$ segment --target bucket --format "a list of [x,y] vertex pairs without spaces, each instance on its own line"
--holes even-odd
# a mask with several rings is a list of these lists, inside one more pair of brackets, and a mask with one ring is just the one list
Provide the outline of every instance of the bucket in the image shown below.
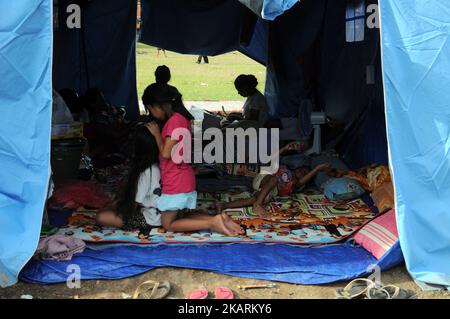
[[85,145],[85,139],[67,139],[63,140],[56,140],[52,141],[51,148],[51,163],[54,181],[61,181],[71,179],[77,179],[83,149]]

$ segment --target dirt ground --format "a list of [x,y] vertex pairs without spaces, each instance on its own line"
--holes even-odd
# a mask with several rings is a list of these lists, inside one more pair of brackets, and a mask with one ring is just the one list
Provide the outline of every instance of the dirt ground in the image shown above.
[[[238,285],[266,284],[271,282],[220,275],[209,272],[186,269],[160,268],[135,277],[121,280],[83,281],[80,289],[70,289],[64,284],[47,285],[49,286],[28,284],[21,282],[14,286],[4,289],[0,289],[0,298],[19,298],[23,295],[31,295],[35,299],[45,298],[66,299],[106,299],[128,299],[139,284],[147,280],[168,280],[171,284],[172,288],[168,298],[177,299],[184,299],[193,289],[206,288],[211,292],[211,299],[215,287],[220,286],[228,287],[234,291],[236,298],[246,299],[331,299],[335,297],[334,293],[336,288],[343,286],[347,283],[319,286],[307,286],[277,283],[275,288],[267,289],[249,290],[245,291],[238,289]],[[416,291],[420,298],[433,299],[450,299],[450,292],[442,291],[422,292],[417,285],[413,282],[403,266],[382,273],[381,281],[385,284],[392,284]]]

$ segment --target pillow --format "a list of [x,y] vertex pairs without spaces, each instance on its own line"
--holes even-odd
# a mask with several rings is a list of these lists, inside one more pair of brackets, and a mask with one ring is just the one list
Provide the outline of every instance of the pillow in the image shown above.
[[353,179],[347,178],[331,178],[322,185],[323,192],[326,197],[331,200],[352,200],[360,197],[366,192],[359,182]]
[[398,233],[396,221],[395,210],[393,209],[374,219],[359,230],[354,237],[355,242],[362,246],[378,259],[381,259],[384,255],[398,240]]
[[[319,165],[322,164],[328,164],[334,169],[339,169],[344,171],[348,171],[349,170],[345,163],[337,157],[328,155],[320,155],[313,157],[311,160],[311,167],[314,168]],[[333,178],[325,173],[326,172],[320,172],[315,176],[314,181],[315,185],[320,189],[323,189],[323,185],[328,181]]]

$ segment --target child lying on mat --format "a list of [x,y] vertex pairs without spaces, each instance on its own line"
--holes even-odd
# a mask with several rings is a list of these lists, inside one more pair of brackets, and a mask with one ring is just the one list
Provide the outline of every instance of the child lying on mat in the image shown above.
[[[275,196],[288,196],[297,190],[298,191],[304,188],[304,186],[312,180],[318,172],[328,170],[330,165],[324,164],[312,169],[306,166],[298,168],[294,170],[290,170],[286,166],[282,165],[274,175],[260,173],[253,179],[253,187],[255,192],[250,198],[238,200],[226,203],[218,203],[217,208],[218,212],[231,208],[239,208],[252,206],[253,212],[262,217],[267,217],[267,212],[264,205],[268,204]],[[290,150],[296,149],[298,142],[293,142],[288,144],[279,150],[277,155],[279,155]]]
[[292,171],[285,166],[280,166],[279,170],[274,175],[264,174],[258,174],[253,181],[253,187],[255,192],[250,198],[238,200],[226,203],[219,203],[217,206],[219,212],[231,208],[239,208],[252,206],[253,212],[262,217],[267,217],[267,213],[265,205],[272,201],[275,196],[289,196],[295,191],[303,189],[305,185],[313,179],[318,172],[329,169],[329,164],[322,164],[313,169],[306,167],[299,168]]

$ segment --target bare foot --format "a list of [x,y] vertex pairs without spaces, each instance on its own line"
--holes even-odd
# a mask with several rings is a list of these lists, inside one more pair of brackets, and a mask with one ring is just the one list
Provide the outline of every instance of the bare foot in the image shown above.
[[226,227],[232,231],[236,235],[240,235],[244,234],[244,232],[243,228],[231,219],[227,214],[223,213],[221,215],[224,221]]
[[227,236],[231,237],[235,236],[234,232],[233,232],[227,227],[226,226],[224,221],[221,215],[218,215],[214,216],[212,221],[211,230],[221,233]]
[[262,218],[268,218],[269,216],[269,215],[266,210],[263,206],[259,204],[255,204],[252,209],[253,213],[257,214],[258,215]]

